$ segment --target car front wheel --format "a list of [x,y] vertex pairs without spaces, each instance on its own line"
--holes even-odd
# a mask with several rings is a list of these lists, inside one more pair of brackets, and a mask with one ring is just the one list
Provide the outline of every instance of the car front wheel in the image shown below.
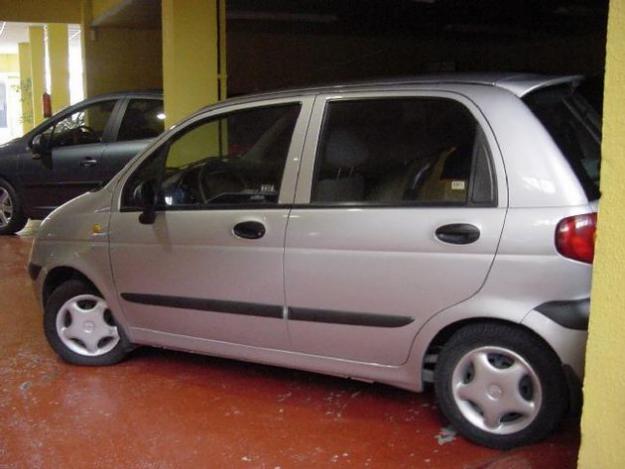
[[121,361],[132,347],[122,329],[115,321],[106,301],[99,293],[83,281],[77,280],[69,280],[54,290],[46,302],[44,314],[44,328],[47,339],[53,349],[67,362],[80,365],[110,365]]
[[549,347],[529,331],[510,325],[487,323],[466,326],[455,333],[443,348],[437,361],[435,373],[435,390],[441,410],[459,432],[469,440],[495,449],[506,449],[539,441],[551,433],[562,418],[568,406],[566,380],[559,359]]

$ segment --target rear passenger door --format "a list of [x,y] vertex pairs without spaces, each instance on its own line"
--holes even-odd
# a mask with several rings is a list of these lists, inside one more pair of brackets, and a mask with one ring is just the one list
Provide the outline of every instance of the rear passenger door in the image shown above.
[[290,334],[294,349],[304,353],[377,364],[400,365],[406,361],[412,341],[420,327],[436,313],[470,297],[481,288],[493,260],[502,229],[507,205],[505,178],[495,178],[496,173],[503,174],[503,167],[484,118],[469,100],[452,93],[398,93],[385,94],[365,93],[317,97],[305,148],[294,207],[289,216],[285,249],[285,285]]
[[102,170],[106,181],[111,178],[124,167],[126,163],[146,147],[159,135],[164,131],[164,121],[165,117],[162,98],[155,96],[136,96],[126,98],[121,106],[121,111],[114,125],[114,140],[107,147],[103,159]]

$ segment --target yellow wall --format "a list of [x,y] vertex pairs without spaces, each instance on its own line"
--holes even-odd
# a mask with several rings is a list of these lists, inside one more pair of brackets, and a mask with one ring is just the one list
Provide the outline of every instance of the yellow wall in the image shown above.
[[2,21],[23,22],[47,22],[70,23],[80,23],[80,10],[81,0],[0,0],[0,18]]
[[625,271],[624,262],[625,256],[625,189],[623,183],[625,176],[625,64],[625,2],[621,0],[611,0],[609,13],[604,101],[604,117],[601,180],[602,193],[598,224],[597,250],[594,265],[589,338],[587,347],[586,372],[584,387],[584,404],[582,420],[582,442],[578,466],[587,469],[625,468],[625,445],[623,441],[625,425],[625,375],[621,367],[625,362]]
[[0,73],[19,73],[19,59],[17,54],[0,54]]
[[31,57],[31,77],[33,101],[33,122],[35,126],[43,121],[43,104],[42,97],[45,90],[45,53],[44,34],[43,27],[39,26],[29,26],[29,37]]
[[48,50],[50,69],[50,80],[51,88],[50,90],[52,109],[53,114],[57,112],[70,104],[69,73],[69,54],[68,31],[67,24],[56,24],[47,24],[48,36]]
[[114,91],[148,89],[162,89],[162,38],[160,30],[156,29],[122,28],[102,27],[94,28],[90,26],[94,17],[90,0],[84,0],[83,4],[82,35],[85,94],[89,97],[100,94]]
[[19,43],[18,47],[19,52],[20,84],[21,117],[22,129],[24,133],[32,129],[33,127],[33,111],[32,88],[31,60],[30,45],[29,43]]
[[[163,62],[163,85],[165,101],[166,124],[170,125],[202,107],[217,101],[225,96],[225,79],[220,83],[218,74],[219,60],[226,58],[224,53],[220,59],[219,37],[221,42],[221,52],[225,51],[225,20],[218,23],[217,6],[225,14],[225,0],[162,0]],[[225,62],[222,67],[225,71]]]

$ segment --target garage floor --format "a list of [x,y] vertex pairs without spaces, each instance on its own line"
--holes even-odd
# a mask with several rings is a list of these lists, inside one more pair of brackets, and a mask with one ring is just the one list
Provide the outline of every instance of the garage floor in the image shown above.
[[31,225],[18,237],[0,238],[0,467],[189,467],[248,467],[275,468],[348,466],[355,467],[512,468],[575,467],[579,442],[578,421],[568,421],[560,433],[542,444],[507,452],[492,451],[468,443],[445,427],[431,393],[419,395],[381,385],[372,385],[313,374],[208,357],[145,348],[136,350],[127,361],[114,367],[84,368],[63,364],[46,344],[41,327],[41,317],[25,267],[36,223]]

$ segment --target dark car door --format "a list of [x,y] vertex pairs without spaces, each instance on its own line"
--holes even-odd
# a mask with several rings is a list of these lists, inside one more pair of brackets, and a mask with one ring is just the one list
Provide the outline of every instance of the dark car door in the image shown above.
[[111,178],[124,167],[126,163],[146,147],[159,135],[164,131],[164,123],[165,115],[163,111],[163,101],[161,96],[132,96],[125,99],[120,106],[120,112],[113,127],[112,140],[106,147],[102,160],[102,170],[106,180]]
[[47,148],[46,154],[37,154],[30,152],[20,155],[19,162],[19,170],[26,210],[31,217],[42,217],[61,204],[83,193],[100,185],[103,181],[101,159],[107,144],[118,99],[103,99],[70,111],[54,121],[40,133],[43,146]]

